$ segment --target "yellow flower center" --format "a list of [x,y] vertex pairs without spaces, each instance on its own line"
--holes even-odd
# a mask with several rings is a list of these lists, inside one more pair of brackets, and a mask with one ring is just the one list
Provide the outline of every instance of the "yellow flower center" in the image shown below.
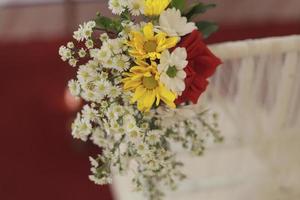
[[158,85],[158,83],[153,76],[149,76],[151,77],[143,77],[143,80],[142,81],[145,88],[149,89],[153,89],[157,87]]
[[140,5],[138,3],[134,3],[133,5],[133,9],[136,10],[140,9]]
[[157,46],[157,45],[156,41],[150,40],[151,41],[146,41],[144,44],[144,48],[147,53],[149,53],[156,52]]

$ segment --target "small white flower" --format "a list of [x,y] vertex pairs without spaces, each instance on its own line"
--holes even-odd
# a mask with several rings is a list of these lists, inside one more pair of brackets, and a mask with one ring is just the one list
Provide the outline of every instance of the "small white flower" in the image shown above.
[[159,164],[158,160],[154,159],[150,160],[149,160],[147,164],[148,164],[148,168],[153,171],[158,170],[160,167],[160,162]]
[[72,51],[64,46],[61,46],[59,49],[59,55],[60,55],[62,60],[65,61],[66,61],[72,58]]
[[107,43],[114,54],[118,54],[122,53],[124,45],[124,43],[123,39],[119,38],[115,39],[109,39],[107,42]]
[[186,17],[182,17],[180,11],[174,8],[169,8],[161,13],[159,20],[159,23],[160,29],[167,33],[170,36],[183,36],[189,33],[198,28],[195,25],[195,23],[191,22],[188,23]]
[[75,39],[80,42],[80,41],[89,40],[92,35],[94,26],[95,24],[96,23],[92,21],[90,22],[85,23],[81,25],[80,24],[78,30],[74,32],[73,37]]
[[86,51],[82,48],[81,48],[78,53],[79,57],[82,58],[86,56]]
[[95,94],[96,93],[90,90],[83,90],[81,94],[81,96],[84,100],[89,101],[91,101],[98,102],[96,97],[98,96]]
[[[129,38],[130,32],[134,29],[132,28],[136,25],[134,23],[128,20],[124,21],[121,24],[123,28],[123,29],[119,34],[119,36],[127,40]],[[127,47],[125,44],[124,47]],[[126,50],[125,48],[124,50]]]
[[151,130],[153,131],[149,131],[147,134],[147,138],[146,139],[149,144],[154,145],[160,142],[161,131],[157,130]]
[[147,144],[143,142],[140,142],[140,143],[136,145],[136,147],[138,154],[142,155],[147,153],[148,149],[149,149]]
[[112,98],[112,99],[117,97],[121,95],[121,91],[122,91],[120,87],[116,86],[112,86],[110,89],[109,94],[108,92],[108,97]]
[[111,184],[112,182],[112,178],[108,177],[105,177],[99,178],[94,175],[90,175],[89,178],[91,181],[98,185],[102,185]]
[[100,74],[100,78],[105,80],[108,79],[108,73],[106,72],[101,72]]
[[128,7],[130,11],[130,12],[133,16],[137,16],[144,13],[144,11],[145,1],[141,0],[128,0]]
[[72,125],[72,136],[76,139],[80,139],[84,141],[87,141],[87,137],[91,134],[92,128],[92,124],[91,126],[90,122],[85,121],[82,119],[81,118],[80,114],[78,114],[76,119],[75,120]]
[[99,165],[99,164],[95,159],[90,156],[89,159],[90,162],[92,166],[97,168]]
[[109,0],[109,9],[112,10],[113,15],[114,14],[120,15],[120,14],[125,11],[124,5],[123,1],[124,3],[124,0]]
[[114,84],[118,85],[119,84],[122,82],[123,78],[120,76],[116,77],[114,79]]
[[96,22],[94,21],[90,21],[86,23],[86,28],[92,29],[96,27]]
[[78,60],[73,58],[72,57],[69,61],[69,65],[73,67],[76,67],[78,62]]
[[100,35],[100,39],[102,42],[106,42],[109,38],[108,34],[107,33],[103,33]]
[[99,146],[100,147],[105,147],[107,143],[107,140],[105,138],[105,134],[102,128],[96,127],[98,128],[93,129],[91,137],[91,139],[95,145]]
[[139,143],[142,139],[141,133],[139,129],[138,128],[136,129],[132,129],[134,130],[127,131],[128,138],[127,139],[131,142],[135,144]]
[[85,43],[86,48],[90,49],[94,47],[94,43],[93,40],[87,40]]
[[83,108],[82,113],[82,117],[87,121],[91,121],[96,122],[98,119],[99,118],[99,114],[98,114],[97,110],[96,110],[92,108],[88,105],[85,105]]
[[112,108],[113,111],[117,113],[118,113],[119,116],[122,116],[124,113],[124,108],[122,106],[118,105],[113,105]]
[[102,49],[95,49],[95,52],[91,53],[91,56],[104,63],[108,61],[110,58],[111,60],[112,53],[110,49],[106,43],[104,43],[101,48]]
[[127,56],[123,54],[122,54],[115,56],[113,59],[113,67],[111,67],[119,71],[120,72],[128,70],[130,66],[130,61],[129,63],[130,58]]
[[75,46],[73,42],[69,42],[68,41],[67,46],[69,49],[73,49]]
[[102,96],[103,97],[107,95],[109,93],[112,86],[111,86],[110,82],[109,82],[105,80],[98,80],[100,81],[95,81],[94,86],[95,84],[95,88],[94,90],[97,94]]
[[185,85],[184,80],[186,76],[184,69],[187,65],[188,64],[187,57],[187,53],[185,48],[176,48],[172,53],[172,54],[167,50],[166,50],[161,54],[161,58],[160,63],[158,66],[158,70],[161,74],[160,78],[161,82],[165,84],[167,88],[176,93],[180,96],[185,89]]
[[99,62],[98,62],[94,60],[89,60],[86,64],[86,66],[94,71],[97,71],[95,70],[99,69],[99,64],[100,66]]
[[95,78],[97,73],[96,73],[95,69],[94,69],[90,67],[85,65],[81,65],[80,67],[79,65],[79,71],[78,69],[77,75],[78,81],[82,84],[86,83],[87,82],[93,81]]
[[70,80],[68,83],[68,87],[71,94],[71,95],[75,96],[79,96],[81,88],[80,89],[80,85],[78,81],[74,80]]
[[138,128],[136,124],[136,120],[135,119],[132,115],[128,114],[124,116],[123,119],[124,125],[123,125],[126,130],[129,131],[133,130],[137,130]]

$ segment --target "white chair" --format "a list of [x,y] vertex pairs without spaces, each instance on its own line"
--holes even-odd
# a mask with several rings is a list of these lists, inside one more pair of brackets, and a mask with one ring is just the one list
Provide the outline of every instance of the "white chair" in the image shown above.
[[[215,144],[210,146],[203,157],[193,157],[186,152],[179,152],[179,159],[185,162],[185,169],[188,179],[181,184],[179,190],[167,194],[166,200],[242,200],[300,200],[300,36],[282,37],[223,43],[210,46],[211,50],[222,59],[224,63],[218,70],[212,80],[206,95],[199,100],[207,103],[208,107],[219,112],[220,116],[220,124],[225,141],[221,144]],[[144,200],[141,196],[132,192],[130,186],[130,178],[126,177],[115,177],[113,188],[117,200]]]

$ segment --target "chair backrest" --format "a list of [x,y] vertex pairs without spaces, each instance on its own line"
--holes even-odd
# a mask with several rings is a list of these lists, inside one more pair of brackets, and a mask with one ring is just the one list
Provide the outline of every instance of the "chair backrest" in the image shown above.
[[223,59],[224,64],[218,69],[217,73],[212,80],[207,97],[222,108],[227,116],[233,119],[241,132],[249,132],[247,140],[259,139],[255,137],[272,136],[273,132],[288,131],[298,131],[300,134],[300,36],[288,36],[284,37],[262,39],[223,43],[211,46],[211,50],[217,55]]

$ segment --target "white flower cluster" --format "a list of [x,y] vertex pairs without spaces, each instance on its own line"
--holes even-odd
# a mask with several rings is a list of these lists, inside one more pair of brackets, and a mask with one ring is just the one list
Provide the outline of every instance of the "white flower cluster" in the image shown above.
[[62,60],[64,61],[68,61],[68,62],[72,67],[76,67],[80,59],[86,57],[88,54],[88,50],[92,48],[93,48],[94,44],[92,37],[93,29],[94,29],[96,25],[95,21],[90,21],[82,25],[80,25],[78,30],[74,32],[73,38],[79,42],[85,41],[85,46],[86,47],[76,48],[74,43],[73,42],[69,42],[66,46],[61,46],[59,49],[59,56],[60,54]]
[[111,12],[118,15],[122,14],[127,8],[130,11],[131,15],[135,16],[139,16],[139,15],[144,13],[144,10],[145,2],[141,0],[109,0],[109,9],[113,11]]

